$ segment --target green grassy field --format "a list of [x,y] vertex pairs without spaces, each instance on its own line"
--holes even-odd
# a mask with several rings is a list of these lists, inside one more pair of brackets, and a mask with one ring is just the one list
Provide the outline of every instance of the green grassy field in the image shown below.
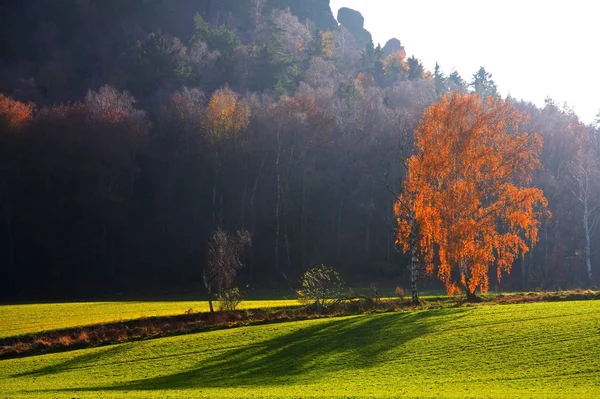
[[566,302],[466,307],[313,320],[246,327],[122,344],[106,347],[0,361],[0,398],[113,398],[118,397],[155,398],[303,397],[507,398],[600,398],[600,301]]
[[[191,308],[195,311],[209,311],[208,303],[204,301],[178,301],[146,302],[92,302],[70,303],[31,304],[23,305],[0,305],[0,338],[57,329],[141,318],[146,317],[180,315]],[[294,306],[300,303],[296,300],[253,300],[241,302],[239,309],[247,309],[267,307]]]
[[[209,312],[208,301],[186,300],[171,300],[169,301],[112,301],[90,302],[55,303],[0,305],[0,338],[15,336],[25,334],[94,324],[114,322],[137,319],[147,317],[181,315],[190,308],[197,312]],[[266,308],[301,305],[296,299],[290,299],[290,292],[264,291],[252,292],[250,299],[241,302],[237,309],[249,309]],[[442,291],[429,291],[421,293],[423,298],[432,298],[438,295],[443,295]],[[381,292],[386,297],[394,297],[393,289],[387,288]],[[370,289],[366,288],[354,289],[357,294],[370,294]],[[215,302],[215,310],[219,302]]]

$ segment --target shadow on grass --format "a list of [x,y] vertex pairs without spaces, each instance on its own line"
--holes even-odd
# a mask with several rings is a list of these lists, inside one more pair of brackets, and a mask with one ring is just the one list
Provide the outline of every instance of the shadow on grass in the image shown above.
[[31,376],[36,377],[59,374],[68,371],[90,368],[102,363],[102,359],[111,359],[128,350],[132,344],[122,344],[120,345],[103,348],[101,350],[76,356],[68,360],[47,366],[27,372],[12,375],[14,378]]
[[[397,353],[392,357],[384,355],[411,340],[429,333],[432,328],[465,316],[469,309],[441,309],[419,312],[391,313],[327,320],[263,342],[223,351],[211,357],[200,359],[195,366],[179,373],[144,379],[116,385],[93,387],[82,387],[74,391],[118,391],[184,389],[229,387],[240,386],[266,386],[312,382],[339,371],[370,368],[383,361],[402,359],[402,353]],[[30,373],[37,375],[59,374],[66,369],[84,367],[91,361],[98,365],[99,360],[90,355],[84,355],[64,363],[43,368]],[[106,352],[98,355],[113,355]],[[167,361],[161,358],[157,362]]]

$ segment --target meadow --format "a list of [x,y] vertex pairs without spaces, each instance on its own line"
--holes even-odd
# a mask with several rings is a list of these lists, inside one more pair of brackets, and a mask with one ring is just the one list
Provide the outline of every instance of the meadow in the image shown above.
[[[0,338],[52,330],[96,324],[130,320],[149,317],[180,315],[191,309],[195,312],[209,312],[208,301],[129,301],[127,302],[91,302],[53,303],[10,305],[0,305]],[[252,300],[240,302],[239,309],[253,309],[271,307],[294,306],[301,305],[297,300],[279,299],[281,300]],[[214,307],[219,307],[217,302]]]
[[467,398],[600,398],[600,301],[572,301],[488,306],[470,306],[310,320],[244,327],[120,344],[104,347],[0,361],[0,398],[93,398],[204,397],[209,398],[252,397],[294,398],[339,397]]
[[[158,301],[108,301],[86,302],[46,303],[0,305],[0,338],[67,328],[131,320],[150,317],[182,315],[191,308],[195,312],[209,312],[209,306],[207,300],[181,300],[174,299]],[[248,300],[243,300],[236,309],[252,309],[297,306],[302,305],[297,299],[293,299],[290,292],[277,292],[258,291],[252,293]],[[437,290],[430,290],[422,293],[422,298],[429,298],[440,297],[444,292]],[[381,291],[385,297],[390,298],[394,295],[394,289],[389,287]],[[354,288],[354,293],[369,295],[369,288]],[[214,306],[217,310],[220,304],[215,300]]]

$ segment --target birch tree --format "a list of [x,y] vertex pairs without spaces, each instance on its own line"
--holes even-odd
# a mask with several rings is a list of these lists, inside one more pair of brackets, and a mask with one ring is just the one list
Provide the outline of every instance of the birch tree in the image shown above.
[[582,150],[581,154],[574,163],[570,167],[574,184],[574,188],[570,190],[581,207],[581,221],[585,240],[584,247],[584,252],[586,272],[588,280],[591,283],[593,277],[591,263],[591,254],[592,256],[591,244],[598,222],[600,218],[597,211],[600,207],[600,199],[596,190],[598,183],[597,179],[598,159],[589,151]]

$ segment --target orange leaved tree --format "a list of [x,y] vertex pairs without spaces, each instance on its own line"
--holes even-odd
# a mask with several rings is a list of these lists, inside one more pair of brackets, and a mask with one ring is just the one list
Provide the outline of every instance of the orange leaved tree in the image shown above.
[[491,96],[483,102],[479,96],[454,92],[442,98],[426,110],[415,133],[416,154],[408,160],[408,170],[403,193],[398,199],[395,210],[399,226],[397,241],[407,251],[412,251],[413,263],[417,257],[424,263],[428,275],[436,272],[450,295],[464,290],[468,300],[476,300],[476,290],[486,293],[489,286],[488,269],[495,266],[498,280],[503,272],[510,272],[514,259],[525,254],[537,242],[540,220],[546,213],[547,202],[541,190],[530,185],[535,171],[540,167],[539,154],[542,148],[540,135],[521,132],[518,127],[527,119],[508,102]]

